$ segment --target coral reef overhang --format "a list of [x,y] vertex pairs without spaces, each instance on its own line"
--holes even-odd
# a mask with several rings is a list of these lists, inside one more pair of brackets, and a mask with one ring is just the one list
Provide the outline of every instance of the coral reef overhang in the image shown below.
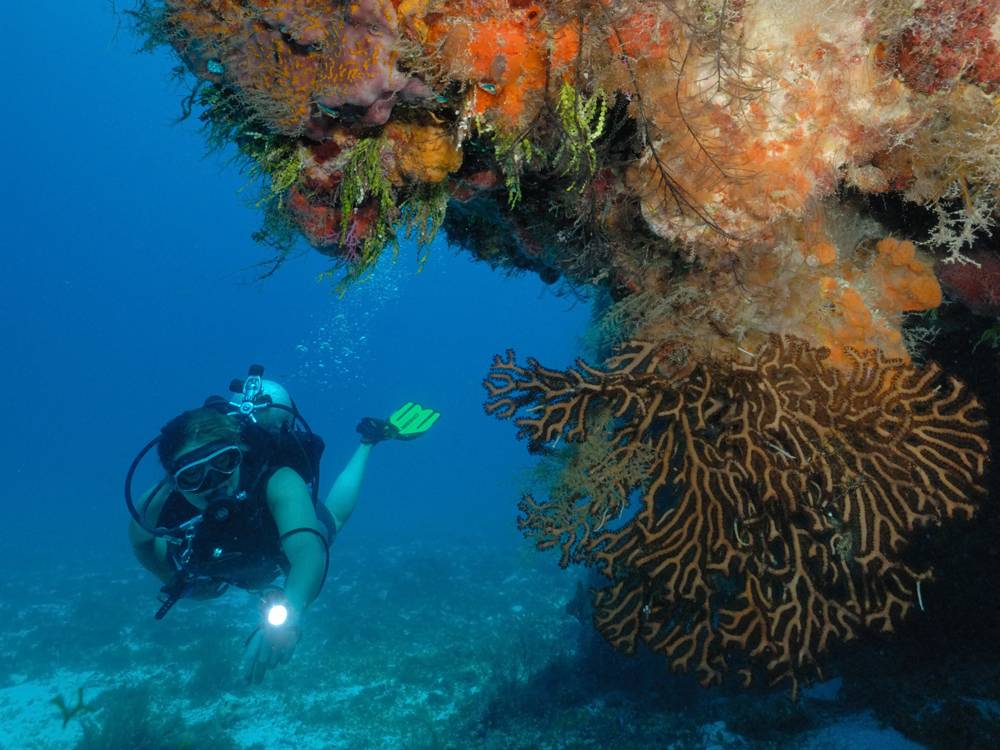
[[[697,316],[694,304],[649,322],[652,326],[683,317],[708,356],[731,353],[730,341],[760,343],[772,334],[791,334],[830,348],[836,360],[847,346],[907,357],[899,329],[904,313],[935,308],[942,300],[930,252],[959,265],[994,223],[1000,178],[998,6],[987,1],[935,0],[923,4],[762,0],[617,1],[409,0],[143,0],[132,13],[149,44],[170,43],[197,82],[186,107],[199,106],[213,143],[235,142],[264,186],[265,225],[259,236],[286,250],[297,234],[331,257],[349,282],[366,273],[402,227],[426,243],[442,225],[450,238],[492,265],[533,270],[547,280],[610,287],[618,297],[645,291],[664,296],[684,285],[710,314]],[[889,238],[862,201],[846,202],[846,191],[868,199],[897,196],[934,219],[919,235]]]

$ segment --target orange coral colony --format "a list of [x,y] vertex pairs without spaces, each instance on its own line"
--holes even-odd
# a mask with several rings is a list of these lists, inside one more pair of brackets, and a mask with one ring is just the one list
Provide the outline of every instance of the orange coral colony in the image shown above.
[[[841,266],[839,276],[824,275],[818,279],[818,289],[821,299],[827,304],[826,315],[818,317],[814,340],[830,348],[833,364],[847,365],[850,360],[846,353],[847,348],[858,350],[878,348],[890,356],[909,361],[909,354],[904,345],[900,331],[903,313],[930,310],[942,304],[942,293],[931,265],[918,257],[913,243],[888,237],[876,242],[874,257],[867,260],[867,267]],[[832,251],[822,247],[819,251],[830,260],[825,265],[833,263]]]
[[485,3],[475,2],[466,4],[458,3],[454,13],[443,15],[429,24],[426,46],[440,48],[452,74],[464,76],[474,87],[471,92],[471,111],[477,115],[487,114],[496,119],[498,127],[513,129],[527,127],[542,105],[548,82],[570,72],[570,66],[580,47],[575,27],[567,24],[551,25],[541,4],[525,4],[520,7],[509,7],[506,2]]

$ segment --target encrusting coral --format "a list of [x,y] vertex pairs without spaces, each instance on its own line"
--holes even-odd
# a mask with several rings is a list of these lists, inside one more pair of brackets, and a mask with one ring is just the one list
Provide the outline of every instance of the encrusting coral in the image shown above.
[[354,107],[366,124],[382,124],[387,120],[395,99],[430,95],[423,83],[400,72],[396,64],[398,35],[396,9],[389,0],[362,0],[348,4],[330,0],[259,0],[251,2],[167,0],[160,31],[172,43],[192,70],[203,79],[234,86],[253,113],[267,121],[277,132],[293,136],[309,131],[316,135],[324,134],[324,114],[336,115],[338,107]]
[[927,0],[914,5],[911,17],[896,37],[889,39],[884,53],[892,59],[902,79],[915,90],[928,93],[948,88],[960,78],[980,85],[991,94],[1000,88],[1000,47],[994,31],[1000,17],[1000,6],[988,0]]
[[[837,642],[852,640],[863,627],[889,632],[921,600],[920,586],[933,574],[901,559],[914,531],[955,516],[970,517],[982,493],[987,448],[981,408],[958,381],[943,377],[935,365],[922,370],[874,352],[849,351],[850,368],[831,367],[826,349],[815,349],[800,339],[773,337],[757,351],[737,361],[701,363],[680,359],[668,344],[632,340],[599,371],[578,360],[575,370],[553,371],[532,360],[520,367],[511,352],[495,359],[487,381],[487,413],[514,420],[536,452],[560,439],[582,444],[595,435],[608,446],[576,469],[589,480],[571,483],[546,501],[525,496],[518,525],[541,548],[560,548],[562,566],[575,561],[598,567],[609,583],[594,593],[595,625],[614,646],[630,654],[640,641],[666,656],[675,669],[696,670],[704,684],[716,683],[734,666],[748,683],[755,671],[763,671],[771,683],[786,681],[793,687],[817,674],[819,657]],[[581,486],[601,487],[589,495]]]
[[[625,346],[604,368],[556,372],[499,360],[493,369],[489,410],[508,417],[532,403],[541,413],[518,421],[536,449],[570,428],[575,484],[547,501],[524,500],[522,526],[543,545],[561,545],[564,560],[600,564],[612,583],[597,599],[597,625],[612,642],[629,651],[640,639],[714,683],[728,664],[796,683],[834,640],[848,640],[864,627],[893,628],[911,607],[930,571],[902,561],[901,554],[918,527],[975,510],[986,449],[980,417],[958,384],[911,365],[903,328],[905,315],[935,309],[943,300],[938,278],[980,313],[996,315],[994,301],[971,267],[995,270],[996,252],[977,246],[997,223],[1000,186],[1000,5],[986,0],[929,0],[923,3],[865,0],[619,0],[140,0],[132,15],[147,44],[169,43],[197,81],[184,112],[199,105],[213,145],[232,140],[264,187],[265,226],[256,236],[287,253],[293,229],[334,261],[343,288],[367,274],[404,227],[425,250],[437,230],[493,266],[536,271],[542,280],[608,297],[602,344]],[[929,228],[875,218],[877,204],[894,202],[930,219]],[[627,509],[632,490],[642,491],[642,509],[621,528],[608,526]]]
[[[743,295],[755,301],[742,317],[727,313],[726,336],[710,333],[723,356],[745,340],[750,345],[774,333],[796,335],[839,352],[845,346],[877,346],[893,356],[908,356],[899,334],[901,313],[935,306],[928,259],[918,251],[909,269],[920,292],[902,300],[898,278],[889,293],[856,250],[825,230],[845,187],[865,195],[896,193],[935,212],[939,224],[931,239],[957,262],[994,222],[1000,181],[1000,111],[992,95],[1000,78],[997,5],[973,0],[940,0],[919,4],[761,0],[680,0],[655,4],[590,0],[361,0],[347,4],[333,0],[141,0],[134,16],[152,40],[170,43],[202,85],[220,90],[260,127],[324,173],[320,184],[304,169],[277,203],[311,243],[359,277],[404,217],[392,208],[421,198],[420,185],[446,183],[462,218],[443,224],[451,236],[486,238],[470,219],[502,227],[515,239],[499,254],[481,239],[469,248],[490,262],[537,270],[547,281],[565,276],[572,284],[607,283],[620,295],[650,290],[666,294],[678,276],[714,295]],[[393,196],[381,206],[363,200],[348,207],[358,217],[338,217],[345,205],[338,194],[350,158],[330,151],[375,136],[387,143],[379,163]],[[538,199],[523,199],[534,190],[552,205],[545,218],[555,231],[538,238]],[[820,311],[783,303],[775,288],[826,304]],[[873,225],[865,239],[877,241],[889,233]],[[329,229],[345,221],[351,224],[349,236]]]

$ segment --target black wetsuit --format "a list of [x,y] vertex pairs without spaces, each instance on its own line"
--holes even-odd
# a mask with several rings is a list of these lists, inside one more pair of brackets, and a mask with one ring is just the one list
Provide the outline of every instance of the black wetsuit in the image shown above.
[[[246,589],[259,589],[273,582],[279,575],[288,573],[290,563],[281,548],[281,539],[266,500],[266,488],[271,476],[280,468],[287,466],[297,471],[307,483],[311,481],[323,449],[323,439],[309,433],[296,433],[294,449],[288,449],[290,432],[277,437],[258,427],[247,439],[248,447],[240,468],[240,483],[236,496],[209,505],[190,539],[180,544],[170,543],[167,549],[168,561],[174,569]],[[188,502],[180,492],[173,490],[165,501],[156,522],[159,527],[176,528],[201,512]],[[326,529],[326,543],[332,543],[336,528],[333,517],[321,501],[315,507],[318,519]]]

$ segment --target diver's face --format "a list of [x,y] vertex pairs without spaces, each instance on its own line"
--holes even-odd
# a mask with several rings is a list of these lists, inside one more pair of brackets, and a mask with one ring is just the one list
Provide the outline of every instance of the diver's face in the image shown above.
[[225,497],[231,497],[236,494],[237,489],[239,485],[239,469],[236,469],[229,477],[216,486],[209,488],[207,487],[198,492],[181,491],[181,493],[190,504],[200,510],[204,510],[211,501]]
[[236,444],[226,441],[212,441],[207,443],[189,442],[179,452],[173,463],[176,468],[172,476],[175,488],[193,505],[199,509],[204,509],[210,501],[219,497],[233,496],[239,485],[239,470],[243,456],[242,449]]

